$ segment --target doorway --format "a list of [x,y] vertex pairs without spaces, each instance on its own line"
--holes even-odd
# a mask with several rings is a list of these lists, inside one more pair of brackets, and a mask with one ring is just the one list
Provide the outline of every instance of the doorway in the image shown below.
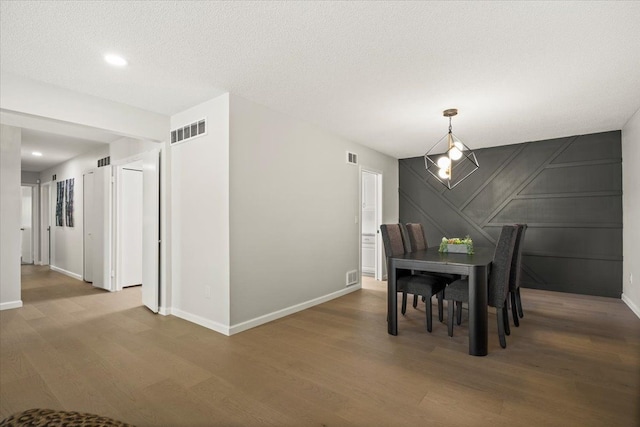
[[42,184],[40,190],[40,246],[40,265],[50,265],[51,243],[51,184],[49,181],[48,183]]
[[361,198],[360,202],[361,210],[360,233],[361,251],[361,272],[363,276],[369,276],[382,281],[381,243],[379,230],[382,214],[382,173],[367,169],[361,169],[361,174],[360,178],[361,184]]
[[21,190],[21,264],[34,264],[33,225],[33,187],[28,185],[22,185]]

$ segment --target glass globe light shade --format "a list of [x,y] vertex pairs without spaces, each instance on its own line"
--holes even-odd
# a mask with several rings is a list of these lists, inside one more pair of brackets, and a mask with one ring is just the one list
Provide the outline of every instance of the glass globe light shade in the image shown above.
[[438,172],[438,175],[443,179],[448,179],[449,177],[449,173],[447,168],[440,168]]
[[451,161],[448,156],[443,156],[439,158],[437,162],[437,166],[441,169],[446,169],[450,166],[451,162]]
[[459,160],[462,156],[462,150],[455,145],[460,143],[455,143],[453,147],[449,150],[449,156],[451,159],[452,160]]

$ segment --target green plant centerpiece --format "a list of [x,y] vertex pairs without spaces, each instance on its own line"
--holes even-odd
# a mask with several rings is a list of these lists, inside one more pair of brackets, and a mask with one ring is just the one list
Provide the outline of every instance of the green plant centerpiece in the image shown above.
[[451,238],[443,237],[439,247],[439,252],[459,253],[474,254],[473,241],[468,234],[464,239],[456,238]]

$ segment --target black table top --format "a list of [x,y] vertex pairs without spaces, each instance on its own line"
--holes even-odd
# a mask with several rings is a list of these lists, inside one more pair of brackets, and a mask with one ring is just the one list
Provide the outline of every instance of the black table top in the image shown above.
[[468,266],[483,265],[487,265],[491,263],[493,259],[495,248],[481,247],[474,248],[474,254],[456,253],[446,253],[438,252],[439,247],[431,247],[423,251],[418,251],[392,257],[391,258],[395,260],[400,260],[426,262],[430,262],[442,264],[464,265]]

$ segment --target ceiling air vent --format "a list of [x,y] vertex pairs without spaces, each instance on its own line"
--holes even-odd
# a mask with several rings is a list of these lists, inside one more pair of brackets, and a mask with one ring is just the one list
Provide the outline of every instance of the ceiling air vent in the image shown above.
[[170,138],[171,145],[175,145],[191,140],[195,138],[207,134],[207,129],[206,118],[204,118],[194,122],[180,127],[172,130],[171,129]]
[[357,155],[356,153],[348,152],[347,150],[346,155],[346,159],[347,163],[355,165],[359,164],[358,163],[357,159]]

